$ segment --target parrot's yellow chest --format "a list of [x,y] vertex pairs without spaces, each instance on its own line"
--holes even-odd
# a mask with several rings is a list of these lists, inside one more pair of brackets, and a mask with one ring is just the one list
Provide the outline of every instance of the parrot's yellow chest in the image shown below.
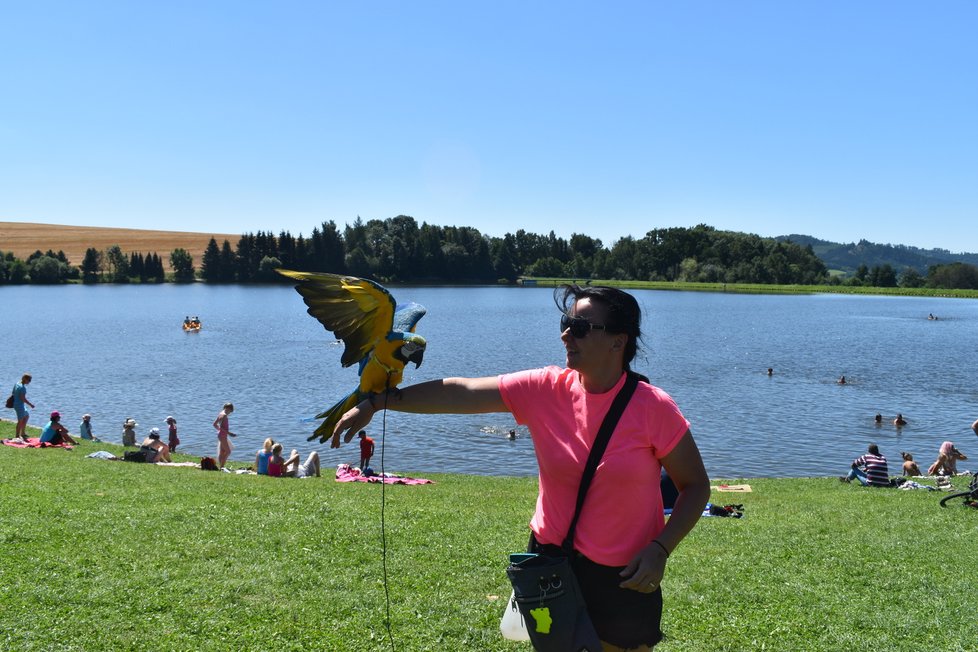
[[380,393],[396,386],[401,382],[403,375],[403,364],[391,359],[392,364],[387,364],[379,359],[376,355],[371,355],[363,369],[360,378],[360,392]]

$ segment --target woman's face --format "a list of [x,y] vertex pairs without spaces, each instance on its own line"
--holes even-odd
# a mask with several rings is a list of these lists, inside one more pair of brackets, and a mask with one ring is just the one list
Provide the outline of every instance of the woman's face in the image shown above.
[[[567,367],[586,374],[598,370],[613,360],[612,353],[617,337],[605,330],[592,328],[582,337],[575,337],[568,328],[562,332],[561,339],[565,346]],[[569,317],[583,318],[595,326],[605,326],[607,312],[606,307],[599,303],[594,303],[588,298],[582,298],[574,305]]]

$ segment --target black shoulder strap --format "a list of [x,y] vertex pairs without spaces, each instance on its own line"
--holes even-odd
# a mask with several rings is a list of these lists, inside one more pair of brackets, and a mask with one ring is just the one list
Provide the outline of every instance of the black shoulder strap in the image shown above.
[[593,444],[582,477],[578,493],[575,512],[566,536],[561,546],[563,550],[569,554],[573,549],[573,539],[577,523],[584,503],[585,497],[598,465],[606,449],[612,434],[623,412],[638,384],[638,375],[628,371],[625,383],[615,398],[604,419]]

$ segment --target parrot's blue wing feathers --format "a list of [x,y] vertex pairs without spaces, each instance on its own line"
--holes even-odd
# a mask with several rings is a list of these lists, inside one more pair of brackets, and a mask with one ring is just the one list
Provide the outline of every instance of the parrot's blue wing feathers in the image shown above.
[[394,315],[392,330],[402,332],[414,332],[418,322],[426,313],[426,309],[419,304],[413,302],[397,305]]

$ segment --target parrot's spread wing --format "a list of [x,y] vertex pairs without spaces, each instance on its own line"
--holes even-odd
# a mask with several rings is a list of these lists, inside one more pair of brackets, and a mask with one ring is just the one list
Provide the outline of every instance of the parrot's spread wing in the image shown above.
[[[307,304],[309,313],[344,342],[345,348],[341,360],[342,366],[347,367],[364,359],[380,340],[384,339],[394,326],[395,301],[387,290],[374,282],[356,277],[322,273],[304,272],[276,269],[278,273],[298,281],[296,288]],[[425,310],[419,306],[421,314],[413,318],[412,329]]]

